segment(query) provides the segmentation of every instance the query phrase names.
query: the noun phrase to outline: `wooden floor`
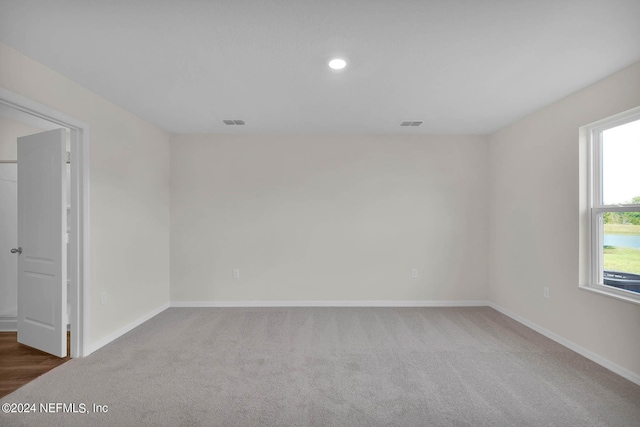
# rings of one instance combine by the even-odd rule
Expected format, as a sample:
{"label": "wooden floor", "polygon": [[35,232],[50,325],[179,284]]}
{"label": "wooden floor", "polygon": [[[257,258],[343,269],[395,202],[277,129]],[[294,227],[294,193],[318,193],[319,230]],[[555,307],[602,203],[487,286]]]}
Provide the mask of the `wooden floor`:
{"label": "wooden floor", "polygon": [[[5,396],[38,377],[43,374],[68,361],[70,357],[60,358],[18,343],[16,332],[0,332],[0,398]],[[70,354],[70,341],[68,332],[67,339],[67,354]]]}

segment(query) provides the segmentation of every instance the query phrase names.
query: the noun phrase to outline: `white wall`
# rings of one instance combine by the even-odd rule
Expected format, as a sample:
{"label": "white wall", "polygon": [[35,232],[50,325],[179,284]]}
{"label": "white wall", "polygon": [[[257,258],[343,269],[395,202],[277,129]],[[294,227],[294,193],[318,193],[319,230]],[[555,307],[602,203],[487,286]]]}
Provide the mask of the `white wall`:
{"label": "white wall", "polygon": [[[578,289],[579,256],[578,198],[579,194],[578,127],[640,105],[640,64],[636,64],[571,95],[490,136],[491,237],[490,300],[507,310],[635,373],[640,376],[640,306]],[[551,298],[546,300],[542,298],[544,285],[549,287]]]}
{"label": "white wall", "polygon": [[[430,137],[382,136],[174,136],[171,145],[171,301],[354,301],[373,300],[448,301],[485,300],[487,288],[487,144],[484,137],[466,136]],[[241,278],[232,279],[233,268],[241,269]],[[410,278],[412,268],[419,268],[419,279]]]}
{"label": "white wall", "polygon": [[[90,293],[91,297],[90,344],[97,342],[169,301],[169,135],[163,131],[5,45],[0,44],[0,86],[67,114],[90,125],[90,202],[91,274]],[[104,290],[108,296],[108,304],[100,305],[100,295]]]}
{"label": "white wall", "polygon": [[17,317],[17,256],[9,251],[18,246],[17,231],[17,164],[0,163],[0,316]]}

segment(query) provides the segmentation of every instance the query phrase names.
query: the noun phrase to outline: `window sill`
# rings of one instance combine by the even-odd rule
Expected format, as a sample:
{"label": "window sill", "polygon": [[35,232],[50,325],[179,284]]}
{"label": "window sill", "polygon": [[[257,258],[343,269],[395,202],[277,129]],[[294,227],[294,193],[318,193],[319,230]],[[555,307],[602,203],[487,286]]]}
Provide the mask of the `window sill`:
{"label": "window sill", "polygon": [[631,303],[640,305],[640,293],[622,290],[601,285],[580,285],[579,287],[580,289],[595,293]]}

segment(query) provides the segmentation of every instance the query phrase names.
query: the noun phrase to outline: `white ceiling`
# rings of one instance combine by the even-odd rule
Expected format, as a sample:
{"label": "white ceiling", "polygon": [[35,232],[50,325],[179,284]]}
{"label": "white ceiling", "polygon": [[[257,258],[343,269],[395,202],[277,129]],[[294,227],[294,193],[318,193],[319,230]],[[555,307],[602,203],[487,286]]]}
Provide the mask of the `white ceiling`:
{"label": "white ceiling", "polygon": [[[167,131],[179,133],[456,133],[488,134],[550,103],[640,60],[640,0],[236,0],[230,1],[162,0],[0,0],[0,41],[20,51]],[[327,68],[329,58],[343,56],[350,65],[338,73]],[[246,126],[224,126],[222,119],[245,119]],[[399,127],[403,120],[424,120],[422,127]]]}

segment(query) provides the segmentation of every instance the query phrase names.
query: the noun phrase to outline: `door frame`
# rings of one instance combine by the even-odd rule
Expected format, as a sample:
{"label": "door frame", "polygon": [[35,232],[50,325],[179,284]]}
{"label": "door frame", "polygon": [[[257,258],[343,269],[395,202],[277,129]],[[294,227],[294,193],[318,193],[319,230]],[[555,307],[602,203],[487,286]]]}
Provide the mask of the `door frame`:
{"label": "door frame", "polygon": [[[72,133],[77,132],[77,143],[71,145],[71,179],[70,183],[72,212],[71,219],[71,230],[69,244],[69,257],[72,267],[68,273],[70,278],[76,277],[75,284],[73,278],[69,289],[71,300],[70,326],[71,332],[71,358],[77,358],[86,356],[90,353],[89,348],[90,271],[89,266],[90,256],[89,251],[90,245],[89,210],[89,168],[89,125],[72,117],[23,96],[0,87],[0,103],[22,112],[48,121],[70,129]],[[74,211],[74,197],[76,202]],[[77,214],[74,219],[73,212]]]}

